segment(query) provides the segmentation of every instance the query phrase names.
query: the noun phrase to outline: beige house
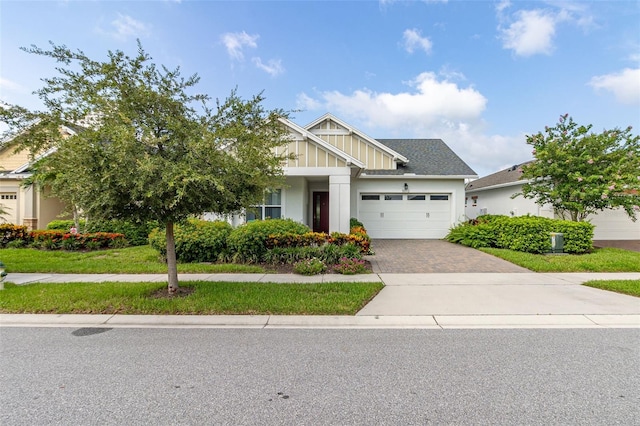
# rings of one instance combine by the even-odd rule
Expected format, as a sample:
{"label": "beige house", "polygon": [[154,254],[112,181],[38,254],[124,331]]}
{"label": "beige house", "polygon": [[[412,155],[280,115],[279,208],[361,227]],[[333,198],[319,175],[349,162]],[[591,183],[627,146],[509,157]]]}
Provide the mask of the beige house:
{"label": "beige house", "polygon": [[[47,197],[47,191],[42,191],[37,186],[23,187],[22,185],[25,179],[31,176],[30,169],[32,163],[26,150],[15,152],[15,143],[10,139],[0,143],[0,204],[7,213],[0,218],[0,222],[10,223],[27,226],[29,230],[44,228],[51,221],[59,218],[65,208],[64,204],[56,198]],[[71,135],[75,132],[69,128],[65,127],[60,130],[66,134]],[[49,154],[44,153],[41,157]]]}
{"label": "beige house", "polygon": [[[285,119],[281,120],[291,136],[288,145],[279,149],[277,153],[293,153],[296,157],[284,164],[285,186],[266,195],[262,205],[249,212],[232,216],[229,220],[235,225],[251,220],[266,218],[288,218],[304,223],[317,232],[349,232],[351,216],[359,219],[373,238],[443,238],[451,227],[464,220],[465,179],[478,177],[474,171],[463,161],[440,139],[374,139],[329,113],[303,127]],[[37,188],[23,188],[19,185],[28,176],[31,164],[26,152],[16,154],[10,141],[0,145],[0,201],[8,211],[5,221],[27,225],[31,229],[41,228],[64,211],[64,206],[56,198],[47,198]],[[63,128],[70,135],[74,134],[73,129]],[[212,213],[204,217],[217,218]]]}
{"label": "beige house", "polygon": [[[238,214],[229,219],[235,226],[249,220],[264,218],[289,218],[306,224],[316,232],[348,232],[350,217],[359,218],[372,238],[443,238],[451,227],[464,219],[464,180],[478,175],[440,139],[374,139],[329,113],[302,127],[288,120],[281,120],[290,132],[290,143],[282,150],[296,155],[296,160],[289,160],[284,169],[286,183],[284,187],[267,195],[264,204],[256,207],[258,213]],[[212,219],[216,215],[205,215]]]}

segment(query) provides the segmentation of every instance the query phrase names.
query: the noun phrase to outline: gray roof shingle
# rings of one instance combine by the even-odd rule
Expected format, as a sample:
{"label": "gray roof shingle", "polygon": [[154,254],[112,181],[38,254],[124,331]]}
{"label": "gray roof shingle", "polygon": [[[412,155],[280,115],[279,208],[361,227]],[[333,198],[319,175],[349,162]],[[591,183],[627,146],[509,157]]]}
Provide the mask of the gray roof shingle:
{"label": "gray roof shingle", "polygon": [[440,139],[375,139],[379,142],[385,145],[409,159],[409,163],[403,166],[399,165],[397,170],[372,170],[368,169],[364,172],[368,175],[401,175],[408,174],[438,176],[477,176],[477,174]]}
{"label": "gray roof shingle", "polygon": [[521,163],[500,171],[473,181],[466,185],[466,191],[501,185],[519,181],[522,177],[523,172],[521,167],[531,162]]}

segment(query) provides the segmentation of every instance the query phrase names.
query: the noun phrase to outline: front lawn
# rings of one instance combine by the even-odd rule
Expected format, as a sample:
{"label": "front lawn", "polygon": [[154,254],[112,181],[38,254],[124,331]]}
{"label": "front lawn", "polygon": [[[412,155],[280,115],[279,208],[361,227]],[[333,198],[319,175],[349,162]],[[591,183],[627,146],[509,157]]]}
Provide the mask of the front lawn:
{"label": "front lawn", "polygon": [[504,249],[488,248],[480,248],[480,250],[535,272],[640,272],[640,253],[631,251],[613,248],[605,248],[595,249],[592,253],[577,255],[570,255],[534,254]]}
{"label": "front lawn", "polygon": [[607,290],[629,295],[640,297],[640,280],[607,280],[605,281],[590,281],[583,283],[583,285],[605,290]]}
{"label": "front lawn", "polygon": [[34,284],[23,286],[6,283],[5,290],[0,291],[0,313],[108,314],[156,314],[160,315],[177,314],[212,315],[228,314],[259,315],[354,315],[382,289],[382,283],[344,283],[300,284],[190,281],[181,284],[181,288],[188,292],[183,296],[166,297],[166,283],[126,283],[116,282],[94,283]]}
{"label": "front lawn", "polygon": [[[117,273],[141,274],[146,273],[167,273],[167,265],[160,261],[158,252],[147,245],[120,249],[114,249],[85,252],[56,250],[51,251],[32,249],[0,249],[0,259],[5,265],[8,273],[80,273],[84,274]],[[264,273],[265,269],[255,265],[232,264],[178,263],[178,273]]]}

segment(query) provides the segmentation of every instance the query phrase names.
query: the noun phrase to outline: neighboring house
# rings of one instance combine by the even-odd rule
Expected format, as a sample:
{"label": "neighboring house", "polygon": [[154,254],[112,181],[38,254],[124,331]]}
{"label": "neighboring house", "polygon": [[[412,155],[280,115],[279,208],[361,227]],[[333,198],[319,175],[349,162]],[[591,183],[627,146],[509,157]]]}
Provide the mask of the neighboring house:
{"label": "neighboring house", "polygon": [[[513,216],[532,215],[554,218],[554,212],[551,205],[539,206],[533,199],[529,199],[519,196],[512,198],[514,194],[521,193],[523,184],[528,180],[522,180],[522,166],[528,163],[523,163],[470,182],[466,188],[466,194],[465,211],[468,218],[473,219],[482,214],[496,214]],[[640,240],[640,221],[633,222],[623,209],[609,209],[588,217],[588,221],[595,225],[594,234],[594,240],[599,241],[624,240]]]}
{"label": "neighboring house", "polygon": [[[32,175],[30,170],[33,163],[29,158],[29,153],[25,150],[15,153],[15,144],[12,139],[8,139],[0,143],[0,202],[7,213],[0,218],[0,222],[12,223],[19,225],[26,225],[29,230],[43,228],[51,221],[59,218],[65,207],[58,199],[47,196],[47,189],[43,192],[36,186],[22,187],[24,180]],[[64,126],[61,130],[64,134],[72,135],[75,131]],[[35,160],[41,158],[51,153],[46,152]]]}
{"label": "neighboring house", "polygon": [[443,238],[451,227],[464,220],[464,193],[465,179],[477,177],[476,173],[440,139],[374,139],[330,114],[326,114],[303,128],[288,120],[281,121],[289,130],[292,140],[277,153],[294,153],[297,159],[288,161],[284,168],[286,183],[283,188],[266,195],[264,205],[257,206],[258,215],[251,212],[229,219],[235,225],[251,219],[285,217],[304,223],[317,232],[349,232],[349,221],[352,216],[361,221],[372,238]]}

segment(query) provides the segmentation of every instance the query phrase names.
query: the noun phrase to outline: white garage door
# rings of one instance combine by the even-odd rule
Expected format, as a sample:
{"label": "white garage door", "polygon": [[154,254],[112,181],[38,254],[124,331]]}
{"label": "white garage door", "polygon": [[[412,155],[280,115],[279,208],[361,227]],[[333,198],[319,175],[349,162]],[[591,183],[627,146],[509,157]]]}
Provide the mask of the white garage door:
{"label": "white garage door", "polygon": [[6,213],[1,219],[0,217],[0,223],[6,222],[8,223],[17,224],[17,214],[18,210],[17,197],[17,193],[14,192],[10,193],[5,192],[0,194],[0,204]]}
{"label": "white garage door", "polygon": [[362,222],[372,238],[389,239],[395,238],[408,239],[439,239],[445,237],[452,224],[451,219],[451,194],[408,194],[370,193],[368,194],[360,194],[359,199],[358,219]]}

